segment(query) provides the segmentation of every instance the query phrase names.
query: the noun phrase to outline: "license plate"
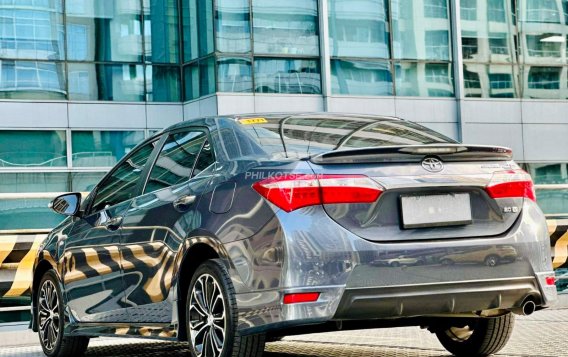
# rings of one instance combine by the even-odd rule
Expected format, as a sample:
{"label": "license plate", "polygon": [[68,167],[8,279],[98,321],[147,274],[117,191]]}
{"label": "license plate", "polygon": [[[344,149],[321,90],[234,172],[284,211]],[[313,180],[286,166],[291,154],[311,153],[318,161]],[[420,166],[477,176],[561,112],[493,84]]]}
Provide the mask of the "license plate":
{"label": "license plate", "polygon": [[466,193],[461,193],[457,194],[432,195],[418,196],[407,196],[401,197],[403,223],[403,227],[410,229],[414,228],[435,227],[466,225],[472,223],[472,215],[471,210],[470,195]]}

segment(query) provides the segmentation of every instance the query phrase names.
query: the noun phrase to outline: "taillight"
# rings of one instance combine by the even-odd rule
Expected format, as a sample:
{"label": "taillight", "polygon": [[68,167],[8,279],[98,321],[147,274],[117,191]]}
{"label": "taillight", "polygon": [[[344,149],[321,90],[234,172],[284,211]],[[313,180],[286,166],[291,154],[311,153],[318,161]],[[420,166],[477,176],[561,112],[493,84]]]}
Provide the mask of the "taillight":
{"label": "taillight", "polygon": [[270,178],[253,184],[253,188],[266,199],[280,208],[288,212],[304,207],[321,204],[366,203],[371,203],[376,201],[384,190],[381,187],[367,176],[361,175],[327,175],[297,174],[288,174]]}
{"label": "taillight", "polygon": [[522,170],[510,170],[506,171],[495,172],[489,184],[486,188],[487,193],[493,198],[527,198],[536,202],[536,196],[532,179],[529,174]]}

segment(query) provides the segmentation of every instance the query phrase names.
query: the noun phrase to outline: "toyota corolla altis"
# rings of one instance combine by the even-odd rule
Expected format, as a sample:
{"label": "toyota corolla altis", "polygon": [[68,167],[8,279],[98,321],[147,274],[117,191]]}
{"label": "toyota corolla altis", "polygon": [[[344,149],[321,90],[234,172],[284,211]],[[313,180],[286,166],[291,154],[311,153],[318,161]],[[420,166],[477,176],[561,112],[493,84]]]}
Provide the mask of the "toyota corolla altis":
{"label": "toyota corolla altis", "polygon": [[395,118],[323,113],[212,117],[186,121],[156,134],[141,143],[113,168],[85,199],[79,192],[58,197],[51,203],[53,210],[68,216],[49,236],[37,254],[33,285],[33,329],[37,331],[44,351],[47,356],[80,356],[86,349],[91,336],[130,336],[189,341],[192,356],[261,356],[265,342],[292,334],[379,327],[420,326],[434,332],[444,347],[457,356],[488,355],[503,349],[512,331],[515,314],[529,314],[550,305],[557,298],[545,218],[536,203],[532,180],[513,160],[508,148],[461,144],[420,125]]}

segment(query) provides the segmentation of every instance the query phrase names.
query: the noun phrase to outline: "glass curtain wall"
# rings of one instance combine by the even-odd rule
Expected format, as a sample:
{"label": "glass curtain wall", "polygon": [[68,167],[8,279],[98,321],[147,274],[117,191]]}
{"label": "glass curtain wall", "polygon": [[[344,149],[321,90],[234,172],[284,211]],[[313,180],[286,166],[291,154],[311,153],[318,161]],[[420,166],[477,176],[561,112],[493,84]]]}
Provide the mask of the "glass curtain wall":
{"label": "glass curtain wall", "polygon": [[568,2],[564,0],[461,0],[463,66],[464,70],[465,97],[496,98],[561,99],[568,99],[567,57],[568,21]]}
{"label": "glass curtain wall", "polygon": [[215,92],[309,94],[321,94],[321,82],[319,48],[319,25],[317,0],[295,0],[277,3],[265,0],[192,0],[184,4],[183,26],[184,30],[184,74],[185,100],[192,100]]}
{"label": "glass curtain wall", "polygon": [[454,96],[454,87],[451,62],[450,14],[448,0],[422,0],[418,1],[404,0],[358,0],[354,1],[340,0],[329,0],[329,21],[332,85],[332,93],[345,95],[416,96],[449,97]]}
{"label": "glass curtain wall", "polygon": [[181,98],[180,73],[180,20],[177,0],[0,0],[0,99],[21,99],[137,101],[179,102]]}

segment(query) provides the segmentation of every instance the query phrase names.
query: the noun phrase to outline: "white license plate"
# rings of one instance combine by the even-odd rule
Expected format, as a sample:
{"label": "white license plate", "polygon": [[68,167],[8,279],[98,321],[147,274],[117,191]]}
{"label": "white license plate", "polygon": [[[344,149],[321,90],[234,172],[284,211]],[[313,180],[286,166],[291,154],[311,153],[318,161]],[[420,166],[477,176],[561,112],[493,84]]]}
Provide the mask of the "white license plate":
{"label": "white license plate", "polygon": [[461,193],[457,194],[432,195],[418,196],[405,196],[401,197],[403,224],[403,228],[412,228],[435,227],[466,225],[472,223],[472,219],[470,195],[466,193]]}

